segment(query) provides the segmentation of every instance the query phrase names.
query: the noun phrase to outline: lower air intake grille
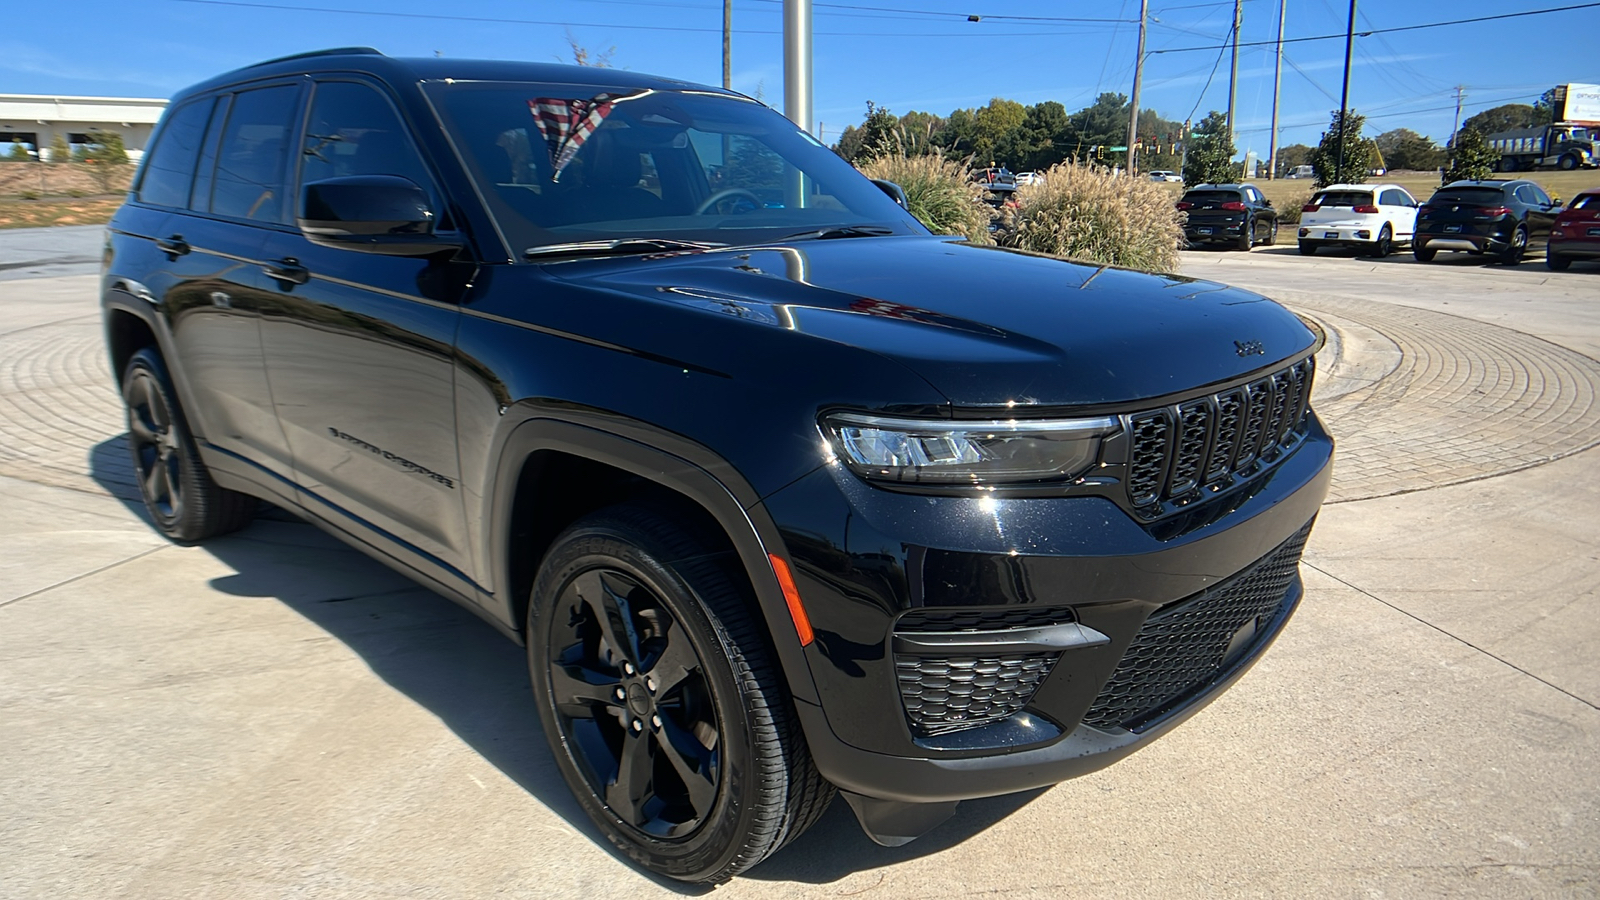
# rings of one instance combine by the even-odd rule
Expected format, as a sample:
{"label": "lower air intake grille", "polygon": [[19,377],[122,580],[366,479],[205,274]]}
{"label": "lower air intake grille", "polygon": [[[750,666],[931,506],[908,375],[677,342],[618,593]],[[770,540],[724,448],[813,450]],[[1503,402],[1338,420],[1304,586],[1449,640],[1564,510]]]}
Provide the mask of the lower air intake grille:
{"label": "lower air intake grille", "polygon": [[[1286,602],[1311,525],[1307,526],[1267,556],[1226,581],[1152,615],[1137,634],[1118,667],[1082,721],[1100,728],[1134,726],[1142,719],[1165,711],[1210,680],[1230,661],[1230,645],[1248,624],[1260,629],[1269,624]],[[1247,630],[1241,646],[1231,648],[1238,653],[1255,642]]]}
{"label": "lower air intake grille", "polygon": [[988,724],[1006,719],[1023,708],[1053,666],[1059,653],[1029,653],[984,657],[922,657],[897,655],[895,661],[897,677],[908,720],[922,735],[934,735]]}

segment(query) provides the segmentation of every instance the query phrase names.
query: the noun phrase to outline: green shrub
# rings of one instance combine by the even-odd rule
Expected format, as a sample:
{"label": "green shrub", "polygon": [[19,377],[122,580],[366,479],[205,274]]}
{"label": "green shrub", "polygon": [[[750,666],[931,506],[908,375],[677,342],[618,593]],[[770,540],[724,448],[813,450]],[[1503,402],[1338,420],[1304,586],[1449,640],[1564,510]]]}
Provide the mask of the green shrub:
{"label": "green shrub", "polygon": [[80,189],[70,189],[66,192],[69,197],[76,198],[80,198],[88,196],[88,192]]}
{"label": "green shrub", "polygon": [[1106,171],[1066,162],[1049,169],[1042,184],[1025,185],[1018,191],[1019,206],[1002,241],[1004,245],[1040,253],[1155,272],[1175,272],[1179,264],[1178,249],[1183,237],[1181,213],[1176,210],[1171,193],[1155,182],[1112,175]]}
{"label": "green shrub", "polygon": [[41,198],[41,195],[39,191],[31,190],[24,190],[19,192],[19,197],[23,200],[37,200]]}
{"label": "green shrub", "polygon": [[895,182],[905,191],[910,212],[934,233],[962,236],[975,243],[985,244],[994,243],[988,229],[992,210],[983,201],[983,189],[975,182],[967,165],[936,155],[906,157],[893,152],[862,163],[859,168],[867,177]]}

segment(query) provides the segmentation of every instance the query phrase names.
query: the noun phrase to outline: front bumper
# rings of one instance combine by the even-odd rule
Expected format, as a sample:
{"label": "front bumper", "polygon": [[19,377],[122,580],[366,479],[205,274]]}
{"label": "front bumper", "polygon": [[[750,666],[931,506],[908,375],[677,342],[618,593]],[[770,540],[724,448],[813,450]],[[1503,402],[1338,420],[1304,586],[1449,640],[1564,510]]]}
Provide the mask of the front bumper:
{"label": "front bumper", "polygon": [[[1148,670],[1128,669],[1129,649],[1149,653],[1150,624],[1189,612],[1307,531],[1328,489],[1333,442],[1313,417],[1306,437],[1293,453],[1246,488],[1198,505],[1184,531],[1137,521],[1103,497],[1002,499],[901,494],[871,488],[834,467],[820,471],[765,501],[796,563],[796,579],[817,636],[806,654],[822,705],[797,704],[813,756],[825,777],[853,795],[904,804],[939,804],[1042,787],[1102,768],[1141,748],[1197,711],[1242,676],[1280,631],[1300,599],[1297,544],[1273,596],[1241,622],[1214,623],[1215,664],[1170,684],[1177,687],[1126,701],[1110,694],[1138,692]],[[919,669],[902,627],[909,616],[954,611],[1024,617],[1063,611],[1092,638],[1052,651],[1043,676],[1018,675],[1038,646],[996,647],[951,664],[951,678]],[[958,705],[978,718],[1019,683],[1031,691],[1017,712],[972,728],[943,730],[914,705],[927,701]]]}

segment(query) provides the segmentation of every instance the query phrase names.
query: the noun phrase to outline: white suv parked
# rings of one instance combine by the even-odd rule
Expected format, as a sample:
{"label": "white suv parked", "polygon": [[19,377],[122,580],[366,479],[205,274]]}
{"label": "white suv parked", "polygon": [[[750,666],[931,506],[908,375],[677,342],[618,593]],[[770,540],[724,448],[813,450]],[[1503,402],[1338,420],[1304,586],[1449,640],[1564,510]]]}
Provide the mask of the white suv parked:
{"label": "white suv parked", "polygon": [[1397,244],[1412,242],[1419,203],[1405,188],[1395,184],[1335,184],[1319,190],[1303,208],[1298,233],[1298,250],[1304,255],[1312,255],[1322,246],[1346,246],[1379,258],[1389,255]]}

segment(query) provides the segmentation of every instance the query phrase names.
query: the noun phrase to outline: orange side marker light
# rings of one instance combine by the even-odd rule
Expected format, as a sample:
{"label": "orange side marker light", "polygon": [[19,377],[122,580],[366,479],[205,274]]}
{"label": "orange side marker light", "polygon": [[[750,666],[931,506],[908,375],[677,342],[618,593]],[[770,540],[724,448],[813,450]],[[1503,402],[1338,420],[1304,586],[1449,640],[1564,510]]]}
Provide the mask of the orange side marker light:
{"label": "orange side marker light", "polygon": [[787,563],[777,555],[769,554],[769,560],[784,596],[789,612],[802,646],[809,646],[814,640],[814,633],[789,567]]}

